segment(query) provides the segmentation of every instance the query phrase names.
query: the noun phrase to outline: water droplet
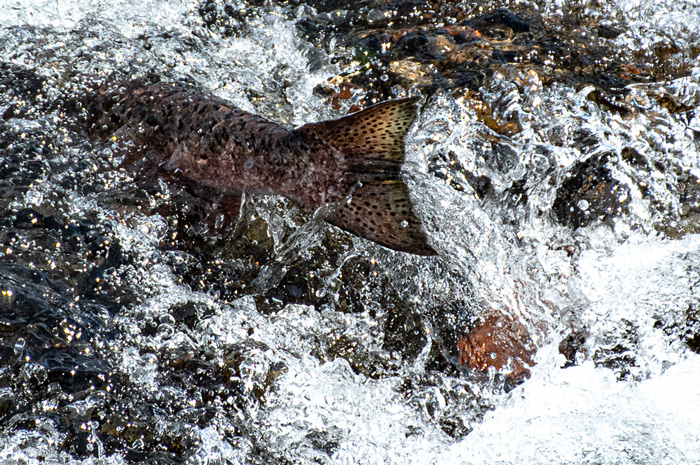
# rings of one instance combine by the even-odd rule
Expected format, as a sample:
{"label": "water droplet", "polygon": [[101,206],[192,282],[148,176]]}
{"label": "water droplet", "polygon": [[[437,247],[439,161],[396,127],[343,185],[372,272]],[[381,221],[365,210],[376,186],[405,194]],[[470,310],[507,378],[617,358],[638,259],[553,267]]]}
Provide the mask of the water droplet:
{"label": "water droplet", "polygon": [[18,338],[15,343],[14,347],[14,351],[15,355],[20,356],[22,355],[24,348],[26,343],[24,338]]}
{"label": "water droplet", "polygon": [[404,228],[408,226],[408,221],[406,220],[402,220],[400,224],[402,228],[403,227]]}
{"label": "water droplet", "polygon": [[161,314],[158,319],[161,324],[175,325],[176,322],[172,315],[168,314]]}

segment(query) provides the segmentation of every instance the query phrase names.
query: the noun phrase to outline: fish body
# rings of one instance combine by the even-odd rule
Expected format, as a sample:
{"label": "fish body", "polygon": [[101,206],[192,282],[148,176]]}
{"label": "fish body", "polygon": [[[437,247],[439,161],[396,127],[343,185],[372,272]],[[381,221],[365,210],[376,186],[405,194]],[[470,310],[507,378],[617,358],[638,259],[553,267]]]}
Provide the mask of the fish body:
{"label": "fish body", "polygon": [[168,173],[171,180],[209,189],[233,199],[242,193],[283,195],[305,208],[314,209],[324,206],[324,219],[340,228],[395,250],[424,255],[434,255],[435,251],[428,244],[420,221],[413,211],[406,186],[400,174],[404,156],[403,139],[416,114],[415,99],[400,99],[381,103],[342,118],[310,124],[291,129],[234,107],[221,99],[194,91],[182,85],[173,83],[149,83],[139,79],[111,88],[99,88],[90,105],[96,126],[114,131],[135,148],[144,159]]}

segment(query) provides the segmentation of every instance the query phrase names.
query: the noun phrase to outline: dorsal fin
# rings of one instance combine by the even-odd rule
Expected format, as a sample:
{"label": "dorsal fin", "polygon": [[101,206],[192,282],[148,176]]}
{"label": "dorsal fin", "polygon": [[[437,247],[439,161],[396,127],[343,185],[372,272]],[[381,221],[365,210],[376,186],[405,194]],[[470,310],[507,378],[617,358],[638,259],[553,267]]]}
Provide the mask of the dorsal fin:
{"label": "dorsal fin", "polygon": [[435,255],[436,253],[428,243],[420,219],[414,214],[407,187],[401,178],[400,173],[404,158],[404,137],[416,115],[416,97],[383,102],[361,111],[338,119],[303,126],[297,130],[309,141],[315,141],[333,146],[344,155],[346,169],[341,184],[344,194],[341,200],[329,210],[326,220],[335,226],[395,250],[422,255]]}

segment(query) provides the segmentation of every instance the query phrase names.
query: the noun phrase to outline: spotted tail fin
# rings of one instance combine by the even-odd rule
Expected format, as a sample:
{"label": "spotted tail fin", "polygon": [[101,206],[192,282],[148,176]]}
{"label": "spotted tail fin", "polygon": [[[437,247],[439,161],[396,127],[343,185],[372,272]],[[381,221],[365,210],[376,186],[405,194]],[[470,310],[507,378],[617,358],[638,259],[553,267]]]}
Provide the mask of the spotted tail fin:
{"label": "spotted tail fin", "polygon": [[394,250],[421,255],[436,255],[434,249],[429,245],[420,220],[414,213],[408,190],[400,175],[404,159],[404,138],[416,115],[415,97],[384,102],[339,119],[307,125],[297,129],[318,143],[331,145],[344,155],[346,168],[341,182],[344,192],[343,199],[330,209],[326,220],[335,226]]}

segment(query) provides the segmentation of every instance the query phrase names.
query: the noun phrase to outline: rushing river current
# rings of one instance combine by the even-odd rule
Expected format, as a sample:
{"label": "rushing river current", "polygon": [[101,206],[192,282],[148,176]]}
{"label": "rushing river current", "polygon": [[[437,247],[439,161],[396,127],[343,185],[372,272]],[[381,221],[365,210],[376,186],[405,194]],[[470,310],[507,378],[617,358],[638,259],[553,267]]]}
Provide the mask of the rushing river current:
{"label": "rushing river current", "polygon": [[[0,0],[0,463],[5,464],[700,464],[700,4],[699,0],[646,2],[636,0],[497,2],[99,0]],[[289,127],[336,117],[384,98],[421,95],[419,116],[407,135],[404,176],[437,257],[420,257],[389,250],[336,229],[279,196],[246,196],[239,226],[228,234],[213,236],[186,221],[187,202],[165,183],[145,189],[123,168],[120,142],[86,125],[80,108],[89,85],[148,75],[185,83]]]}

